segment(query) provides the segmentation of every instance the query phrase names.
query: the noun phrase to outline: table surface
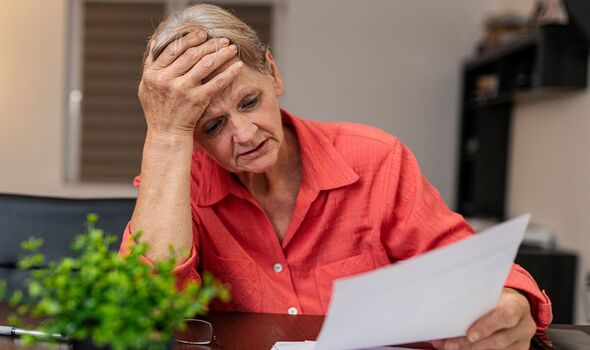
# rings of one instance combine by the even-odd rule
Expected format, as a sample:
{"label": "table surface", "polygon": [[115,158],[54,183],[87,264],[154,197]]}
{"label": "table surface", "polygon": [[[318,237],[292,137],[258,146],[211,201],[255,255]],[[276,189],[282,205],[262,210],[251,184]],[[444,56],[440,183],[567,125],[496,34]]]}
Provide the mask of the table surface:
{"label": "table surface", "polygon": [[[296,341],[313,340],[317,338],[323,321],[323,316],[267,314],[239,313],[220,313],[214,312],[203,318],[213,323],[213,328],[216,339],[214,343],[208,346],[187,345],[176,343],[174,348],[178,350],[233,349],[254,350],[261,349],[270,350],[273,344],[278,341]],[[42,344],[34,347],[27,347],[20,343],[19,339],[6,336],[0,336],[0,349],[4,350],[47,349],[55,349],[57,348]],[[14,310],[5,303],[0,303],[0,324],[5,324],[8,316]],[[551,325],[556,329],[575,329],[583,331],[590,335],[590,326]],[[410,344],[413,348],[432,349],[428,343]],[[65,344],[58,347],[57,349],[69,349]],[[37,324],[31,320],[32,325]],[[561,349],[557,345],[556,350]],[[540,335],[542,339],[545,335]]]}

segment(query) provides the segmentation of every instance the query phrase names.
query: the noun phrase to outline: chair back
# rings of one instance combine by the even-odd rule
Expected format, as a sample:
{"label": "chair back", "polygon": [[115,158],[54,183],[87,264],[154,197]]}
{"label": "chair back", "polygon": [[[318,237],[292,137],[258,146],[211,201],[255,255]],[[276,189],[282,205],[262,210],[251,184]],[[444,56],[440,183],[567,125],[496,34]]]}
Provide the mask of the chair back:
{"label": "chair back", "polygon": [[118,237],[118,241],[111,246],[112,250],[117,250],[120,244],[122,234],[133,212],[135,204],[135,198],[99,199],[82,199],[60,198],[5,194],[0,194],[0,278],[7,281],[8,293],[21,286],[28,273],[16,269],[19,259],[28,253],[20,249],[20,243],[31,236],[42,238],[44,242],[39,251],[45,256],[45,262],[57,261],[66,256],[73,256],[70,246],[75,236],[86,231],[84,224],[88,213],[96,213],[100,216],[97,226],[107,233]]}

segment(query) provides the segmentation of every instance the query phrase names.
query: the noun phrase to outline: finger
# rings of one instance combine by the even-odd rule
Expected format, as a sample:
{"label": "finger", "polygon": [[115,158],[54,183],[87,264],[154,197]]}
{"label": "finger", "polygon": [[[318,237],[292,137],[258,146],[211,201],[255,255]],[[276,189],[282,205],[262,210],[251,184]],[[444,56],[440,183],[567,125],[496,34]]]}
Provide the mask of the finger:
{"label": "finger", "polygon": [[172,77],[177,77],[186,73],[207,55],[214,53],[229,45],[229,39],[225,38],[214,38],[198,46],[189,47],[166,69]]}
{"label": "finger", "polygon": [[511,345],[507,350],[528,350],[531,348],[531,344],[530,340],[528,341],[523,341],[517,342]]}
{"label": "finger", "polygon": [[152,51],[155,44],[154,40],[151,40],[150,43],[149,47],[148,54],[144,62],[144,65],[150,64],[153,60],[153,53]]}
{"label": "finger", "polygon": [[434,340],[431,342],[432,346],[436,349],[443,349],[444,341],[445,340]]}
{"label": "finger", "polygon": [[529,343],[535,332],[534,321],[526,319],[515,327],[499,331],[473,344],[473,350],[494,349],[505,349],[511,347],[514,343],[523,342],[529,342]]}
{"label": "finger", "polygon": [[503,307],[497,307],[493,310],[476,321],[470,328],[467,333],[467,338],[473,343],[477,342],[478,340],[486,338],[500,330],[515,327],[520,322],[524,315],[518,308],[505,306]]}
{"label": "finger", "polygon": [[222,91],[230,85],[236,78],[239,74],[244,65],[243,61],[239,61],[234,63],[229,67],[220,73],[208,82],[201,86],[204,90],[205,95],[210,98],[211,98]]}
{"label": "finger", "polygon": [[471,350],[471,343],[464,337],[458,337],[456,338],[451,338],[443,340],[441,340],[442,344],[439,345],[440,349],[447,350]]}
{"label": "finger", "polygon": [[153,68],[156,69],[161,69],[169,66],[173,62],[189,48],[194,46],[198,46],[206,41],[208,35],[206,31],[200,30],[185,35],[179,39],[175,40],[166,46],[166,47],[162,52],[155,60]]}
{"label": "finger", "polygon": [[231,46],[225,47],[220,50],[206,55],[185,74],[184,78],[188,79],[193,82],[200,82],[207,77],[218,68],[226,62],[233,58],[237,53],[237,49],[235,45],[229,45]]}

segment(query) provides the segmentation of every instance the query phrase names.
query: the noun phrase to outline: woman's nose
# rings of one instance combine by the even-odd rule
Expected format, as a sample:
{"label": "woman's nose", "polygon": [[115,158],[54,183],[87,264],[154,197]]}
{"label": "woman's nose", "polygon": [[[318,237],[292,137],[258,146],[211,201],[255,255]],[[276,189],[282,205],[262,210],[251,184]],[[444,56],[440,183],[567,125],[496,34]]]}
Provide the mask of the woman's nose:
{"label": "woman's nose", "polygon": [[240,116],[235,116],[230,122],[233,128],[233,132],[232,137],[234,142],[238,144],[242,144],[249,143],[253,138],[258,128],[255,124],[248,120],[244,117]]}

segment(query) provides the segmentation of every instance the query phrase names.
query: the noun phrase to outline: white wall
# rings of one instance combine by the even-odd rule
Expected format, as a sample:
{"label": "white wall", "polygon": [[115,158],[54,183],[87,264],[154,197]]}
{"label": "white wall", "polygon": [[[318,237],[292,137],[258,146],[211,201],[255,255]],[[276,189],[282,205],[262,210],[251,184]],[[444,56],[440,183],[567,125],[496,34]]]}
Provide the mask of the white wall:
{"label": "white wall", "polygon": [[[287,90],[282,102],[286,108],[302,117],[315,119],[356,121],[375,125],[395,134],[413,149],[425,173],[449,203],[453,205],[458,122],[458,94],[460,87],[460,60],[470,53],[479,34],[482,14],[493,5],[494,0],[411,1],[381,0],[366,1],[336,0],[277,1],[275,53],[282,68]],[[68,0],[30,0],[26,1],[0,1],[0,40],[5,48],[0,58],[0,192],[17,192],[74,196],[115,195],[133,195],[136,191],[128,186],[68,185],[64,182],[65,106]]]}
{"label": "white wall", "polygon": [[0,1],[0,43],[2,43],[2,53],[0,57],[0,192],[24,193],[73,196],[133,196],[136,191],[131,186],[79,185],[67,185],[64,180],[65,176],[64,163],[66,113],[64,106],[66,86],[67,22],[68,0],[41,0],[13,1]]}
{"label": "white wall", "polygon": [[0,168],[0,185],[2,189],[19,191],[34,188],[42,189],[51,187],[59,175],[62,160],[61,131],[63,124],[62,114],[65,37],[65,14],[64,1],[54,2],[53,6],[35,6],[34,2],[27,5],[23,2],[5,1],[0,4],[0,40],[4,48],[0,60]]}
{"label": "white wall", "polygon": [[278,62],[287,84],[283,104],[290,111],[304,118],[314,119],[355,121],[375,125],[398,136],[414,151],[424,172],[450,205],[454,205],[455,177],[458,130],[460,75],[460,60],[471,53],[481,32],[481,19],[484,13],[495,4],[493,0],[414,1],[388,0],[359,1],[347,0],[296,0],[289,3],[277,20],[283,40],[278,42]]}

